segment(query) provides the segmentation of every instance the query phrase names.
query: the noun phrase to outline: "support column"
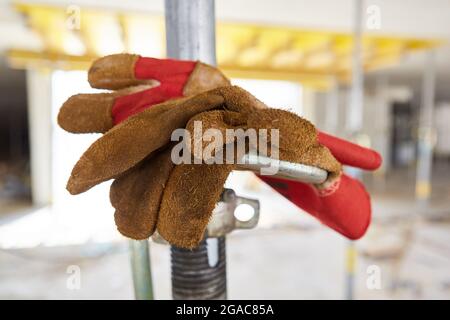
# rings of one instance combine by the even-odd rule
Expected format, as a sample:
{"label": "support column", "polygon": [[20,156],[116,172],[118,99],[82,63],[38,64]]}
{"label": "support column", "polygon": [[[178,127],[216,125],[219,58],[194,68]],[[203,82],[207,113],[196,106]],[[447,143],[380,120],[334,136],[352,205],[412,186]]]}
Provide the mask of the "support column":
{"label": "support column", "polygon": [[418,133],[418,155],[416,177],[416,198],[421,206],[427,206],[431,193],[431,181],[433,154],[433,149],[435,142],[435,132],[433,128],[433,116],[435,101],[435,82],[436,78],[435,61],[435,51],[430,51],[427,55],[425,66],[422,91],[422,103],[420,111],[420,115]]}
{"label": "support column", "polygon": [[216,65],[215,35],[215,7],[214,0],[191,0],[187,1],[179,0],[165,0],[166,45],[167,47],[167,56],[171,58],[191,60],[199,60],[212,65]]}
{"label": "support column", "polygon": [[[226,279],[225,236],[220,238],[206,239],[198,247],[191,250],[185,250],[171,246],[172,276],[172,295],[174,299],[226,299]],[[212,65],[216,65],[215,44],[215,11],[214,0],[165,0],[166,41],[168,57],[177,59],[198,60]]]}
{"label": "support column", "polygon": [[[362,18],[364,0],[354,0],[354,19],[353,42],[352,67],[352,82],[350,94],[350,104],[347,113],[346,131],[351,139],[358,143],[358,137],[361,137],[361,132],[363,125],[364,88],[364,73],[362,57],[362,35],[363,31]],[[346,248],[346,299],[350,300],[354,299],[354,288],[357,252],[353,241],[348,241]],[[350,175],[357,178],[361,176],[361,171],[351,167]]]}
{"label": "support column", "polygon": [[364,73],[362,57],[362,27],[363,0],[354,0],[354,20],[353,41],[352,64],[352,81],[350,95],[350,104],[347,113],[347,118],[346,127],[350,134],[355,134],[362,130],[363,122],[363,113],[364,91]]}

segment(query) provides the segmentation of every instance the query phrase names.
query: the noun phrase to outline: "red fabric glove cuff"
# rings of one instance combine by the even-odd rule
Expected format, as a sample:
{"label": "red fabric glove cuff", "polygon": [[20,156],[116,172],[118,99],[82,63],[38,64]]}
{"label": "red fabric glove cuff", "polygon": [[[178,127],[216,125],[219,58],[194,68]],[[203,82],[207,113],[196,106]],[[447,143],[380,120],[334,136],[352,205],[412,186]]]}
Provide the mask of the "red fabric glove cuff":
{"label": "red fabric glove cuff", "polygon": [[333,186],[334,192],[328,192],[320,191],[312,185],[298,182],[265,176],[260,176],[260,178],[289,200],[299,207],[311,214],[324,224],[350,239],[356,240],[362,237],[370,224],[371,216],[371,207],[370,198],[363,185],[357,180],[343,174],[338,183],[340,184]]}

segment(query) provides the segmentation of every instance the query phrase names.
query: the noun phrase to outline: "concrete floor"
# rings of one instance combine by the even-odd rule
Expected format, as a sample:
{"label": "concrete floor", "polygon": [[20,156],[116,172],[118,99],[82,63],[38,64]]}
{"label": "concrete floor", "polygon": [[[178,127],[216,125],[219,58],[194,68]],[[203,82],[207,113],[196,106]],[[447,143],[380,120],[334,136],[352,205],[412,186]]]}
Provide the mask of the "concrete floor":
{"label": "concrete floor", "polygon": [[[358,255],[353,298],[360,299],[450,299],[450,187],[447,173],[438,174],[434,182],[433,197],[429,207],[421,207],[414,203],[410,173],[402,172],[383,182],[372,183],[374,211],[374,223],[363,240],[356,242]],[[266,190],[259,190],[263,207],[261,220],[257,229],[232,233],[227,239],[228,281],[229,299],[346,299],[345,253],[348,242],[334,232],[327,229],[276,196],[270,201]],[[63,246],[39,246],[32,248],[0,249],[0,299],[133,299],[127,240],[119,238],[111,243],[89,242],[81,245]],[[169,248],[163,245],[151,243],[151,256],[155,295],[157,299],[170,299],[170,265]],[[381,289],[370,289],[367,285],[371,278],[373,266],[380,272]],[[79,289],[71,289],[71,271],[74,265],[81,273]]]}
{"label": "concrete floor", "polygon": [[[304,231],[288,230],[255,230],[250,235],[242,233],[230,236],[227,242],[228,274],[229,297],[233,299],[345,299],[345,279],[344,256],[346,241],[325,230]],[[0,287],[0,299],[133,299],[133,293],[126,241],[112,245],[88,245],[73,247],[47,248],[0,251],[0,273],[2,280]],[[448,242],[450,226],[437,228],[429,227],[417,238],[403,257],[390,257],[374,258],[360,253],[358,260],[358,270],[356,274],[355,298],[360,299],[410,298],[425,299],[450,299],[450,264]],[[152,269],[156,299],[170,299],[170,261],[168,247],[153,243],[151,249]],[[366,287],[367,269],[371,265],[378,265],[381,271],[381,290],[371,290]],[[69,272],[74,265],[80,268],[80,289],[72,289],[67,284],[71,276]],[[436,230],[440,232],[445,242],[436,244]]]}

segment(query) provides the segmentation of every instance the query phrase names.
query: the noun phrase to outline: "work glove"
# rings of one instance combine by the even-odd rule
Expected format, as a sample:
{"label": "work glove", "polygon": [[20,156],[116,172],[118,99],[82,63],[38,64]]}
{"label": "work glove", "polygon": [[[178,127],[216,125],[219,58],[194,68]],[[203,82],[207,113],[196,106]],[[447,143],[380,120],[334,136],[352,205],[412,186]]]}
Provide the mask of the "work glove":
{"label": "work glove", "polygon": [[[313,126],[306,121],[292,114],[272,109],[261,111],[267,107],[244,90],[236,87],[221,88],[186,98],[181,98],[183,94],[200,92],[215,86],[228,85],[228,81],[217,69],[198,63],[186,61],[160,60],[129,55],[114,55],[97,60],[89,72],[89,80],[92,86],[103,88],[120,89],[116,92],[73,96],[62,106],[58,119],[61,126],[71,132],[108,132],[88,149],[74,168],[67,189],[74,194],[80,193],[101,182],[115,177],[110,194],[111,202],[116,209],[115,218],[119,231],[129,237],[137,239],[147,238],[156,228],[167,241],[182,247],[193,247],[201,240],[212,210],[219,199],[223,184],[234,165],[188,164],[174,165],[171,159],[170,135],[173,130],[187,126],[188,130],[196,119],[211,123],[212,128],[247,127],[269,128],[280,119],[290,119],[297,122],[295,126],[280,128],[280,159],[317,166],[330,172],[327,184],[340,178],[340,165],[323,146],[317,143],[317,134]],[[304,128],[308,134],[296,135],[291,139],[293,128]],[[339,221],[327,224],[342,233],[335,225],[346,225],[352,221]],[[336,215],[336,219],[342,219],[344,215]],[[322,222],[326,222],[324,218],[316,215]],[[179,90],[169,90],[170,86]],[[350,191],[360,192],[359,188]],[[302,144],[310,147],[300,148]],[[316,152],[304,152],[310,149]]]}
{"label": "work glove", "polygon": [[[371,203],[369,195],[360,181],[342,172],[341,175],[334,177],[319,185],[308,184],[296,181],[285,180],[268,176],[258,176],[294,204],[306,211],[326,225],[350,239],[358,239],[364,235],[371,221]],[[329,149],[337,160],[342,164],[366,170],[376,170],[381,164],[382,160],[380,155],[375,151],[338,138],[320,131],[317,140]]]}
{"label": "work glove", "polygon": [[[201,164],[183,164],[175,166],[166,185],[161,204],[157,225],[157,229],[160,235],[167,240],[180,246],[185,246],[186,242],[180,243],[180,234],[186,235],[186,239],[195,239],[194,245],[198,243],[202,237],[213,210],[220,197],[225,181],[232,170],[236,169],[236,162],[249,152],[260,153],[261,149],[267,146],[267,152],[263,155],[273,155],[274,148],[278,149],[279,160],[294,162],[321,168],[329,172],[329,178],[340,176],[341,168],[340,163],[334,159],[329,150],[318,143],[316,130],[312,124],[292,113],[287,111],[265,107],[245,108],[234,108],[230,111],[229,100],[225,98],[225,105],[224,110],[214,110],[200,113],[189,120],[186,127],[190,137],[195,137],[195,123],[202,123],[204,133],[211,129],[215,129],[223,133],[219,136],[226,137],[226,130],[233,129],[245,132],[249,129],[255,129],[257,133],[262,129],[266,129],[269,134],[272,129],[277,129],[279,134],[279,141],[272,140],[270,135],[265,139],[258,140],[258,144],[252,144],[251,139],[248,144],[244,136],[238,137],[229,142],[214,149],[215,154],[206,155],[205,151],[210,142],[193,138],[186,144],[193,146],[189,150],[194,160],[202,160]],[[217,92],[226,89],[235,101],[244,101],[239,96],[243,89],[233,87],[224,87],[212,91]],[[233,156],[232,164],[227,164],[227,156],[229,147],[236,151]],[[197,143],[204,144],[203,147],[195,149]],[[208,162],[213,158],[216,162]],[[217,159],[222,163],[217,165]]]}
{"label": "work glove", "polygon": [[[73,133],[104,133],[123,120],[144,109],[165,101],[151,113],[157,120],[157,125],[167,123],[161,114],[175,106],[174,99],[179,99],[186,95],[192,95],[215,87],[229,85],[229,81],[216,68],[199,62],[149,58],[128,54],[117,54],[104,57],[95,61],[88,72],[88,80],[93,88],[115,90],[107,93],[73,95],[64,103],[58,114],[58,123],[64,129]],[[110,199],[116,210],[115,215],[116,223],[120,232],[135,239],[145,239],[153,233],[156,225],[156,219],[164,185],[172,169],[173,165],[166,153],[155,155],[148,155],[142,162],[123,173],[121,179],[116,179],[111,188]],[[99,182],[93,181],[84,186],[69,182],[67,188],[74,194],[83,192]],[[211,102],[211,109],[218,102],[201,100],[198,106],[192,108],[192,114],[196,114],[206,103]],[[189,118],[189,114],[184,114],[185,119],[178,118],[178,123],[186,122]],[[178,126],[176,125],[166,129],[168,133]],[[132,138],[123,143],[135,143]],[[161,145],[150,145],[149,148],[157,148]],[[178,103],[185,107],[182,98]],[[198,100],[192,100],[192,104],[196,104]]]}
{"label": "work glove", "polygon": [[115,90],[109,93],[87,94],[81,94],[75,95],[65,102],[58,115],[58,123],[65,130],[75,133],[103,133],[127,118],[151,106],[171,99],[194,95],[217,87],[230,85],[229,80],[216,68],[197,61],[185,61],[169,59],[158,59],[129,54],[114,54],[95,60],[88,73],[88,81],[93,88]]}

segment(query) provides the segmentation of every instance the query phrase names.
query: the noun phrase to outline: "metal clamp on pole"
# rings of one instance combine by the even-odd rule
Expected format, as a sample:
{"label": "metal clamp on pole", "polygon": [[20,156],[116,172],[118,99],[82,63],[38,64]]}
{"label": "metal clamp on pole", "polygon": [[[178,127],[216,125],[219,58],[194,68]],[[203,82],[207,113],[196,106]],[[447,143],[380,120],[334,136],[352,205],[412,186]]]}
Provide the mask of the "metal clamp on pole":
{"label": "metal clamp on pole", "polygon": [[[237,196],[234,190],[225,188],[222,193],[219,201],[216,205],[206,229],[206,238],[220,238],[237,229],[251,229],[256,227],[258,223],[260,214],[260,204],[258,200]],[[248,205],[253,209],[253,213],[250,219],[244,221],[239,219],[235,216],[235,212],[238,207],[243,204]],[[156,230],[151,238],[155,243],[170,245]]]}

